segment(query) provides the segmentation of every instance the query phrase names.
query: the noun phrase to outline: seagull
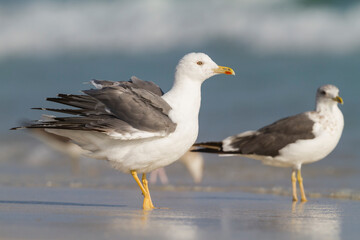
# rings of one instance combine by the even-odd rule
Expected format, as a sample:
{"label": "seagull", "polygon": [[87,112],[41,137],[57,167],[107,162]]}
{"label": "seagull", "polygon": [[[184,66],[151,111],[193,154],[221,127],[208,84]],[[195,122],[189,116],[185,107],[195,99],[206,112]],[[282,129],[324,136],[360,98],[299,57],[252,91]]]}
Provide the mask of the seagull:
{"label": "seagull", "polygon": [[197,143],[193,145],[199,148],[193,151],[200,152],[216,153],[222,156],[242,156],[253,159],[260,160],[265,164],[280,167],[292,167],[291,181],[292,179],[293,201],[297,201],[296,179],[298,181],[301,194],[301,202],[307,201],[303,185],[303,179],[301,175],[301,165],[318,161],[326,157],[336,146],[341,137],[344,125],[344,120],[343,115],[338,107],[338,103],[343,104],[342,98],[338,95],[339,89],[333,85],[325,85],[318,88],[316,95],[316,109],[296,115],[281,119],[256,131],[248,131],[232,136],[226,138],[220,142],[213,142]]}
{"label": "seagull", "polygon": [[[180,60],[176,68],[173,86],[168,92],[162,95],[162,91],[156,84],[133,77],[128,81],[120,81],[116,82],[103,80],[91,80],[96,89],[84,90],[81,95],[65,94],[59,94],[57,98],[50,98],[46,100],[76,107],[69,109],[61,109],[41,108],[39,109],[75,115],[65,117],[47,116],[47,120],[40,120],[26,126],[15,128],[41,128],[49,132],[69,139],[83,149],[86,156],[97,159],[107,160],[117,170],[131,174],[140,188],[144,197],[143,204],[143,210],[150,210],[155,208],[151,199],[146,173],[168,165],[180,158],[194,144],[198,134],[198,117],[201,101],[201,85],[207,79],[218,74],[235,75],[234,71],[228,67],[219,66],[207,55],[203,53],[189,53]],[[142,173],[142,181],[138,178],[138,173]]]}
{"label": "seagull", "polygon": [[[76,144],[75,144],[68,138],[47,132],[45,129],[39,128],[31,128],[33,129],[29,129],[31,134],[46,145],[56,151],[64,155],[70,159],[71,161],[71,168],[73,173],[75,174],[79,173],[79,167],[81,155],[84,153],[84,150],[81,148]],[[33,150],[36,152],[39,150]]]}
{"label": "seagull", "polygon": [[[190,174],[192,178],[194,183],[197,184],[201,183],[203,177],[204,161],[203,156],[199,153],[195,152],[191,152],[190,150],[183,155],[179,160],[182,164],[183,163]],[[150,183],[154,184],[158,181],[157,180],[158,175],[161,183],[162,184],[169,184],[169,181],[166,173],[165,168],[158,168],[150,173]]]}
{"label": "seagull", "polygon": [[197,184],[201,183],[203,178],[204,164],[204,160],[202,155],[196,152],[187,151],[189,152],[185,153],[180,159],[180,163],[181,161],[185,166],[189,172],[192,178],[194,183]]}

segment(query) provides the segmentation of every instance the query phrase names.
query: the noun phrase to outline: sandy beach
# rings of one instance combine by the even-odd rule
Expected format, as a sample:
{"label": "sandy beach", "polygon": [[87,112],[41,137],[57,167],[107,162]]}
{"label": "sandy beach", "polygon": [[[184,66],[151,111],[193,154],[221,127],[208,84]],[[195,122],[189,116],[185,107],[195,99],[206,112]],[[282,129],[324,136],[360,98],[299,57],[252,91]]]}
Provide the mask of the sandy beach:
{"label": "sandy beach", "polygon": [[255,194],[240,192],[159,191],[153,190],[153,199],[157,206],[168,208],[149,211],[140,210],[141,196],[137,188],[129,189],[55,188],[47,187],[38,188],[8,187],[0,187],[0,239],[142,239],[291,239],[356,239],[358,234],[360,203],[355,201],[318,198],[305,203],[292,204],[288,197],[262,194]]}

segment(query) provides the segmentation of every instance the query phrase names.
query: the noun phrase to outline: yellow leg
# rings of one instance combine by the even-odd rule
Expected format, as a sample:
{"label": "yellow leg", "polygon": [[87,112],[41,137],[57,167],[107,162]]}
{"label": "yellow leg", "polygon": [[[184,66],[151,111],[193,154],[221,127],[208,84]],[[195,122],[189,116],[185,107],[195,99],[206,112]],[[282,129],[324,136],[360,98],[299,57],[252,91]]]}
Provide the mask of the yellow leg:
{"label": "yellow leg", "polygon": [[304,188],[303,183],[303,179],[301,175],[301,171],[299,168],[298,172],[297,177],[299,184],[299,186],[301,194],[301,202],[307,202],[307,198],[306,197]]}
{"label": "yellow leg", "polygon": [[152,202],[149,189],[148,186],[148,182],[146,178],[146,173],[143,173],[142,178],[142,182],[145,189],[148,194],[148,199],[144,198],[144,202],[145,204],[145,200],[149,202],[146,204],[152,208],[150,209],[154,209],[155,208]]}
{"label": "yellow leg", "polygon": [[297,194],[296,179],[296,173],[294,169],[292,172],[292,174],[291,178],[292,184],[293,198],[293,202],[297,202],[298,198],[297,199]]}
{"label": "yellow leg", "polygon": [[131,173],[131,174],[139,186],[141,190],[144,197],[143,205],[143,209],[146,210],[150,210],[154,208],[154,207],[151,202],[150,194],[149,193],[144,186],[143,186],[138,177],[136,171],[132,170]]}

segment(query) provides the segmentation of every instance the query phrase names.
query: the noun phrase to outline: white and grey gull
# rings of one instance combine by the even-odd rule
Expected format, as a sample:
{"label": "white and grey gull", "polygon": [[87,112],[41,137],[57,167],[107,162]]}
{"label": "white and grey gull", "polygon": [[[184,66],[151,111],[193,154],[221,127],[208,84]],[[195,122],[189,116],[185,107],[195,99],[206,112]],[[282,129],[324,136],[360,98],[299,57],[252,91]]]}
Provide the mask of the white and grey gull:
{"label": "white and grey gull", "polygon": [[[170,164],[186,153],[196,140],[198,133],[198,117],[201,101],[201,85],[207,79],[217,74],[235,75],[234,71],[230,68],[217,65],[209,56],[203,53],[189,53],[180,60],[176,68],[173,86],[168,92],[163,95],[161,90],[155,83],[143,81],[134,77],[129,81],[121,81],[117,82],[97,80],[91,81],[97,89],[85,90],[81,95],[59,94],[57,98],[48,98],[47,100],[75,107],[70,109],[55,109],[43,108],[41,109],[75,115],[63,117],[48,116],[46,120],[40,120],[19,128],[42,128],[51,133],[68,138],[84,150],[84,154],[92,158],[108,160],[114,168],[126,173],[131,173],[141,190],[144,197],[143,204],[143,209],[154,209],[151,198],[146,175],[150,171]],[[142,173],[142,180],[138,179],[137,173]]]}
{"label": "white and grey gull", "polygon": [[293,201],[297,201],[296,180],[298,180],[301,194],[301,202],[307,201],[303,184],[303,179],[301,175],[301,168],[302,164],[308,164],[322,159],[332,152],[336,146],[342,134],[344,123],[343,115],[338,107],[338,103],[344,104],[342,98],[338,95],[339,89],[333,85],[325,85],[318,88],[316,95],[316,108],[315,110],[284,118],[275,122],[256,131],[247,131],[234,136],[230,136],[219,142],[207,142],[194,144],[198,148],[194,151],[203,152],[216,153],[222,156],[231,156],[235,155],[242,156],[262,161],[264,164],[281,167],[292,167],[292,188]]}

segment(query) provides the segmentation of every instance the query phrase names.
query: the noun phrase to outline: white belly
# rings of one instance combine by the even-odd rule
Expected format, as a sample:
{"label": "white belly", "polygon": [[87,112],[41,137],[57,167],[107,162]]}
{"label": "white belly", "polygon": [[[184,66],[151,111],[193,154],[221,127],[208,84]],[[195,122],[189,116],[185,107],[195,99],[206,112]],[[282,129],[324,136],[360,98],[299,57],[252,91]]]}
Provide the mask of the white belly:
{"label": "white belly", "polygon": [[183,126],[178,126],[176,130],[168,136],[136,140],[116,140],[111,138],[105,134],[97,132],[76,131],[62,130],[48,130],[51,132],[60,135],[69,137],[75,141],[81,148],[85,150],[85,155],[92,158],[104,160],[108,160],[113,167],[123,172],[129,172],[134,169],[140,173],[149,172],[155,169],[169,165],[184,155],[196,140],[198,133],[198,127],[197,122],[194,124]]}
{"label": "white belly", "polygon": [[106,159],[110,161],[112,166],[117,169],[124,172],[128,172],[131,170],[135,170],[140,173],[149,172],[155,169],[166,166],[177,160],[183,155],[185,154],[195,141],[198,133],[197,129],[192,129],[191,131],[183,132],[175,132],[164,138],[158,138],[146,140],[142,140],[140,145],[139,141],[125,142],[113,142],[113,147],[103,150],[101,154],[105,154]]}
{"label": "white belly", "polygon": [[300,168],[302,164],[312,163],[313,162],[318,161],[322,159],[332,152],[336,146],[341,136],[335,138],[330,136],[329,134],[324,134],[314,139],[308,140],[299,140],[296,142],[287,146],[279,151],[280,155],[274,158],[274,161],[276,161],[280,164],[282,163],[296,168]]}

